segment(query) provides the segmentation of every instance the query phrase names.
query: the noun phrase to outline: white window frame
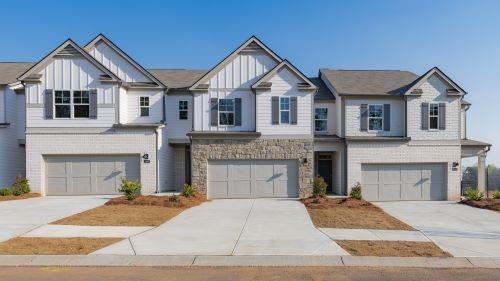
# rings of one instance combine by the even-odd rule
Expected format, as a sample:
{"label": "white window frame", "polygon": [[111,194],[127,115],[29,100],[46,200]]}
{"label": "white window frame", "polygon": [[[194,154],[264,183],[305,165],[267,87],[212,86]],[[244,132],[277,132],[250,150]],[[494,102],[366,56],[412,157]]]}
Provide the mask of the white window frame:
{"label": "white window frame", "polygon": [[[368,104],[368,109],[367,107],[368,113],[367,111],[368,116],[367,121],[368,122],[367,127],[368,131],[373,132],[379,132],[384,130],[384,108],[383,104]],[[370,108],[376,106],[380,106],[382,109],[382,113],[381,117],[370,117]],[[381,123],[382,125],[380,130],[376,130],[370,129],[370,119],[381,119],[382,122]]]}
{"label": "white window frame", "polygon": [[[428,113],[429,111],[428,122],[429,126],[428,127],[430,131],[435,131],[439,130],[439,120],[440,112],[439,103],[435,102],[431,102],[432,103],[429,103]],[[431,106],[433,106],[434,104],[437,108],[437,115],[432,115],[431,117]],[[431,118],[436,118],[436,128],[431,128]]]}
{"label": "white window frame", "polygon": [[[139,116],[142,117],[150,117],[150,97],[148,96],[139,96]],[[148,114],[146,115],[142,115],[142,110],[143,108],[147,108],[148,112]],[[142,100],[143,98],[147,99],[147,105],[142,105]]]}
{"label": "white window frame", "polygon": [[[56,119],[90,119],[90,92],[89,90],[54,90],[53,99],[53,118]],[[75,111],[74,108],[75,105],[88,105],[89,109],[89,117],[75,117],[74,114]],[[79,92],[88,92],[89,98],[89,102],[87,103],[75,103],[74,100],[74,91]],[[62,105],[69,106],[70,110],[70,117],[57,117],[57,113],[56,108],[57,105]],[[70,96],[69,94],[70,102],[68,103],[56,103],[56,92],[69,92]]]}
{"label": "white window frame", "polygon": [[[314,109],[314,131],[318,133],[324,133],[328,132],[328,108],[324,107],[319,107]],[[326,112],[326,118],[324,119],[317,119],[316,116],[316,110],[318,110],[319,109],[324,109]],[[317,130],[316,123],[316,121],[325,121],[326,123],[326,127],[324,131],[321,131]]]}
{"label": "white window frame", "polygon": [[[179,100],[178,103],[178,119],[181,120],[187,120],[189,119],[188,112],[189,108],[189,104],[187,100]],[[186,108],[185,109],[181,109],[181,102],[185,102],[186,106]],[[181,118],[181,112],[186,112],[186,118],[184,119]]]}
{"label": "white window frame", "polygon": [[[290,97],[280,97],[279,102],[279,122],[280,124],[284,124],[289,125],[290,123],[291,116],[290,115]],[[288,112],[288,122],[282,122],[282,113],[284,112]],[[282,100],[287,100],[288,102],[288,109],[282,109],[281,104],[282,106]]]}
{"label": "white window frame", "polygon": [[[228,127],[233,126],[235,126],[235,116],[236,118],[235,109],[235,100],[233,99],[229,99],[225,98],[227,99],[219,99],[218,102],[218,126]],[[221,113],[231,114],[232,113],[233,115],[232,124],[223,124],[219,123],[222,121],[220,119]],[[233,106],[233,110],[225,110],[221,110],[221,102],[222,100],[227,101],[231,101]],[[226,104],[226,109],[227,109],[227,105]]]}

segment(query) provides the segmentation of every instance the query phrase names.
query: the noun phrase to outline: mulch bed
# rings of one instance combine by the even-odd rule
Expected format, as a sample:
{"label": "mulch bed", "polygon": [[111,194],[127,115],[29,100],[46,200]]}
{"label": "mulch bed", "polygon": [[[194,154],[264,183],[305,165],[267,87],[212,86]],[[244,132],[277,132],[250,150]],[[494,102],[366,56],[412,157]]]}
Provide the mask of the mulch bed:
{"label": "mulch bed", "polygon": [[20,200],[25,199],[31,198],[38,197],[41,195],[37,193],[25,193],[27,194],[22,194],[18,196],[10,195],[4,196],[0,196],[0,201],[1,201]]}
{"label": "mulch bed", "polygon": [[464,200],[460,201],[460,203],[474,207],[479,208],[491,210],[495,211],[500,212],[500,199],[493,199],[489,198],[481,201]]}
{"label": "mulch bed", "polygon": [[0,244],[0,255],[87,255],[97,250],[123,240],[123,238],[46,238],[24,237],[16,237],[1,243]]}
{"label": "mulch bed", "polygon": [[349,198],[308,198],[302,200],[306,207],[315,226],[319,228],[338,228],[361,229],[374,229],[397,230],[414,230],[412,227],[400,221],[386,213],[378,207],[366,201]]}
{"label": "mulch bed", "polygon": [[117,197],[112,199],[105,203],[105,205],[129,205],[152,206],[159,206],[177,208],[187,208],[198,205],[206,201],[206,196],[201,194],[192,197],[176,196],[156,196],[152,195],[144,196],[139,196],[132,200],[127,200],[125,196]]}
{"label": "mulch bed", "polygon": [[453,257],[449,253],[444,251],[432,242],[420,242],[398,241],[376,241],[354,240],[336,240],[335,242],[338,244],[350,254],[354,256],[368,256],[391,257]]}

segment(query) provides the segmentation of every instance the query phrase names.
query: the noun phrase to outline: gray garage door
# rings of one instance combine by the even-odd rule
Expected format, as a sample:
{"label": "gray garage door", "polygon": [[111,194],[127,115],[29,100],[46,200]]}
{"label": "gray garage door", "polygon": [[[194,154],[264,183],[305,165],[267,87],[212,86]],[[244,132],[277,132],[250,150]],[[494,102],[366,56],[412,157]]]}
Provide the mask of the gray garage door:
{"label": "gray garage door", "polygon": [[120,179],[124,177],[131,180],[140,180],[139,156],[51,156],[45,158],[46,176],[46,187],[47,195],[76,195],[99,194],[117,194],[120,184]]}
{"label": "gray garage door", "polygon": [[248,198],[271,197],[298,197],[298,178],[297,161],[289,160],[223,160],[219,161],[208,161],[208,198]]}
{"label": "gray garage door", "polygon": [[363,196],[366,200],[375,201],[410,200],[446,200],[446,164],[362,164],[362,190]]}

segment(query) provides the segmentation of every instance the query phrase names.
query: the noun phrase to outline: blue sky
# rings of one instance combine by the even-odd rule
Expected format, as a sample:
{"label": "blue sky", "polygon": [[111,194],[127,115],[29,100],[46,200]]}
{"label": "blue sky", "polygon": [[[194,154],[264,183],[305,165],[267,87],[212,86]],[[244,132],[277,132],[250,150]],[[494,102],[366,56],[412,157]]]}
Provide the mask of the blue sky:
{"label": "blue sky", "polygon": [[306,74],[315,75],[320,67],[348,69],[402,69],[421,74],[433,66],[438,66],[469,93],[465,98],[473,104],[468,116],[468,137],[495,144],[487,159],[500,167],[500,109],[500,94],[496,83],[500,78],[500,1],[251,1],[97,1],[2,1],[0,61],[36,61],[69,37],[83,45],[99,33],[105,34],[146,68],[210,68],[251,35],[256,35],[283,58],[287,58]]}

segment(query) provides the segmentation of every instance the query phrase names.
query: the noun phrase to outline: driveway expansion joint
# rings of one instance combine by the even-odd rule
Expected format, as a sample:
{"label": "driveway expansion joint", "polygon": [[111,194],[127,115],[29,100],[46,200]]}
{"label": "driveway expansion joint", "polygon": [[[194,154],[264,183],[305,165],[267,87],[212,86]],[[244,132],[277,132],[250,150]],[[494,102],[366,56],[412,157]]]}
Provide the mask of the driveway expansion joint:
{"label": "driveway expansion joint", "polygon": [[235,244],[231,252],[231,255],[234,255],[234,252],[240,240],[241,236],[243,233],[248,222],[248,220],[250,216],[254,206],[256,200],[254,199],[252,202],[252,204],[248,213],[246,217],[245,221],[241,230],[239,234]]}

